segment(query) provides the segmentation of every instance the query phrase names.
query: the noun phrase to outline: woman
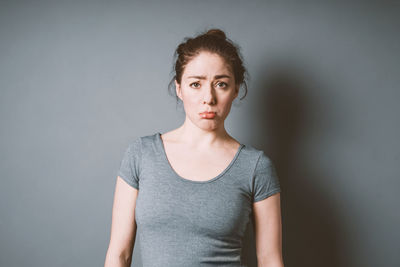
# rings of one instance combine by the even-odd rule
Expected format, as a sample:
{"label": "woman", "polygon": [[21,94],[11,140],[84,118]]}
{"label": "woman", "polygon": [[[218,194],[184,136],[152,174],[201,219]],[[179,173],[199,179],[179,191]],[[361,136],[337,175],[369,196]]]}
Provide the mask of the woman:
{"label": "woman", "polygon": [[226,37],[224,32],[218,29],[213,29],[194,38],[187,38],[176,50],[177,59],[174,68],[176,74],[170,84],[174,81],[177,97],[183,102],[186,118],[183,124],[178,128],[166,133],[157,133],[139,137],[131,142],[125,152],[118,174],[114,198],[110,244],[107,252],[105,266],[130,266],[137,228],[143,266],[183,267],[200,266],[244,266],[241,261],[242,237],[250,220],[253,215],[258,266],[282,267],[281,236],[280,185],[273,164],[263,151],[239,142],[229,135],[224,127],[224,122],[229,113],[232,103],[237,96],[241,85],[246,85],[245,78],[246,71],[244,67],[237,47]]}

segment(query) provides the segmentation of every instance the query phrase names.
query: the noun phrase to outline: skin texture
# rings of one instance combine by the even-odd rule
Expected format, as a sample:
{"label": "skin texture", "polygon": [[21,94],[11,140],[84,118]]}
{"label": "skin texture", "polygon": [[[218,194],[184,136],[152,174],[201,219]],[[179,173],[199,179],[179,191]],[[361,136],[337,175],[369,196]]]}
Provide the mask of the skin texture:
{"label": "skin texture", "polygon": [[[229,114],[232,103],[238,95],[239,85],[235,84],[235,80],[230,66],[219,55],[206,52],[202,52],[185,66],[180,85],[175,81],[177,95],[183,102],[186,115],[184,123],[178,128],[161,135],[168,160],[173,168],[182,178],[200,181],[212,179],[224,170],[232,160],[238,148],[240,143],[227,133],[223,124]],[[117,177],[114,199],[112,221],[110,242],[106,256],[105,267],[118,266],[130,266],[136,233],[136,226],[134,215],[138,190],[130,186],[121,178]],[[258,262],[258,267],[283,267],[281,243],[281,227],[280,192],[263,200],[253,204],[255,224],[256,249]],[[214,119],[204,119],[198,113],[206,111],[217,111]],[[215,77],[223,74],[229,77]]]}
{"label": "skin texture", "polygon": [[258,267],[283,267],[284,265],[282,255],[282,237],[281,216],[280,197],[280,193],[277,193],[263,200],[253,203],[254,229],[255,234],[256,250],[258,265]]}
{"label": "skin texture", "polygon": [[109,246],[107,252],[104,267],[114,267],[131,266],[132,254],[135,241],[136,233],[135,211],[137,195],[138,195],[138,190],[127,184],[122,178],[118,176],[115,189],[112,216],[111,234]]}

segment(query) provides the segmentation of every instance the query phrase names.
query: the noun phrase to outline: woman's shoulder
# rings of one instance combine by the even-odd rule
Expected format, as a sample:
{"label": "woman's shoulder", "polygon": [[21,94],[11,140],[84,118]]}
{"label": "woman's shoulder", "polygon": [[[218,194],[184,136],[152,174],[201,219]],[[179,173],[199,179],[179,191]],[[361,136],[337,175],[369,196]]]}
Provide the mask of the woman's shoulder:
{"label": "woman's shoulder", "polygon": [[140,135],[135,137],[132,137],[128,142],[128,149],[132,152],[140,150],[149,145],[149,144],[153,144],[156,140],[159,133],[157,132],[155,133],[148,134],[144,135]]}
{"label": "woman's shoulder", "polygon": [[136,138],[141,140],[141,142],[152,142],[157,139],[160,134],[159,132],[154,132],[152,133],[151,133],[139,136],[140,137]]}
{"label": "woman's shoulder", "polygon": [[243,147],[243,150],[244,148],[247,152],[255,154],[259,153],[264,150],[262,150],[250,144],[246,143],[242,143]]}
{"label": "woman's shoulder", "polygon": [[243,147],[241,153],[251,161],[258,161],[261,157],[269,159],[269,157],[264,150],[250,144],[243,144]]}
{"label": "woman's shoulder", "polygon": [[156,139],[159,132],[154,132],[156,133],[152,133],[143,135],[137,135],[136,137],[132,137],[129,142],[130,145],[146,142],[148,142]]}

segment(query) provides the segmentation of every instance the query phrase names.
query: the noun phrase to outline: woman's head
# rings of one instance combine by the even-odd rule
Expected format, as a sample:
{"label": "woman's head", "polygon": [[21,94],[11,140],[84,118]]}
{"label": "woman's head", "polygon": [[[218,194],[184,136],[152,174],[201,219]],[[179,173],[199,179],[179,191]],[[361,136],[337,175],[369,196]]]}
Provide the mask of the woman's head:
{"label": "woman's head", "polygon": [[207,52],[219,55],[229,67],[234,76],[234,77],[238,90],[242,85],[245,91],[244,95],[239,99],[243,99],[247,94],[247,86],[248,72],[244,66],[239,46],[235,44],[228,38],[222,30],[218,29],[211,29],[192,38],[186,37],[182,43],[178,45],[178,46],[174,53],[175,62],[174,63],[173,70],[175,74],[169,84],[170,89],[174,85],[181,84],[183,74],[188,63],[202,52]]}
{"label": "woman's head", "polygon": [[[186,114],[190,121],[204,130],[214,130],[222,126],[225,119],[228,115],[233,101],[238,95],[240,86],[244,85],[247,95],[247,87],[246,82],[247,74],[237,47],[230,41],[226,37],[223,31],[217,29],[213,29],[194,38],[186,38],[186,41],[179,45],[175,52],[177,58],[174,67],[175,75],[170,84],[174,82],[176,95],[183,103]],[[204,111],[214,111],[217,115],[209,117],[199,114]]]}

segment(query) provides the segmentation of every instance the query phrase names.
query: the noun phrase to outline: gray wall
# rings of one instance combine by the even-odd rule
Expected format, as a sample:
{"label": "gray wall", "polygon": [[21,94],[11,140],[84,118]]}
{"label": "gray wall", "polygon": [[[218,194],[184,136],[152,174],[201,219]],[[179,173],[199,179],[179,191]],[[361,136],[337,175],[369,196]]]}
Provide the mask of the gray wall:
{"label": "gray wall", "polygon": [[[146,2],[118,1],[10,1],[0,2],[0,117],[1,121],[0,240],[0,266],[102,266],[109,239],[112,204],[116,175],[123,151],[130,140],[142,135],[168,131],[177,127],[183,122],[183,111],[175,107],[175,99],[167,94],[167,87],[171,74],[173,51],[185,36],[191,36],[210,27],[220,27],[236,42],[240,44],[251,78],[248,97],[234,106],[226,123],[229,133],[242,142],[265,150],[275,162],[282,186],[283,240],[285,266],[364,266],[400,266],[399,243],[400,239],[399,190],[400,125],[398,120],[400,91],[399,55],[400,1],[355,2],[293,1],[174,1]],[[254,266],[254,248],[252,232],[249,227],[244,256],[250,266]],[[134,266],[140,266],[140,250],[134,249]]]}

